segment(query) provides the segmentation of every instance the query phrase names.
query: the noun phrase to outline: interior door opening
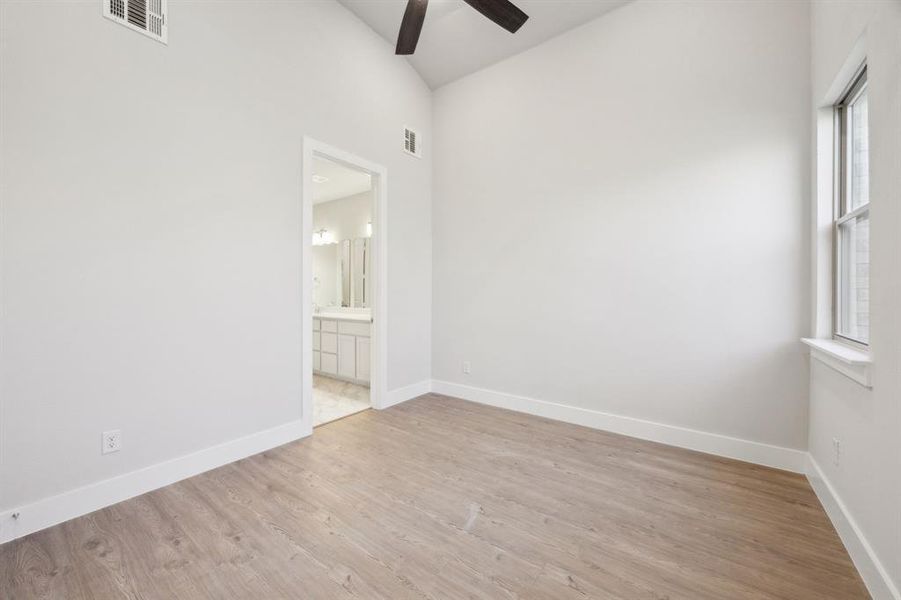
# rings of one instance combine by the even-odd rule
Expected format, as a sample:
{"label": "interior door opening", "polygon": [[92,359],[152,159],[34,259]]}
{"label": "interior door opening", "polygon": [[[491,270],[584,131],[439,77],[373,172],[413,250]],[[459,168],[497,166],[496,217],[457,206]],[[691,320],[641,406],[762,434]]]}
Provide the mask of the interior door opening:
{"label": "interior door opening", "polygon": [[310,429],[353,415],[370,408],[381,408],[384,396],[385,312],[385,289],[382,283],[385,270],[385,242],[384,235],[386,188],[386,172],[382,167],[310,139],[304,139],[303,199],[304,245],[304,382],[303,419]]}
{"label": "interior door opening", "polygon": [[370,408],[371,307],[371,289],[373,282],[371,261],[372,211],[372,178],[369,173],[316,155],[313,160],[312,256],[313,270],[312,292],[313,314],[312,340],[313,362],[313,427],[318,426]]}

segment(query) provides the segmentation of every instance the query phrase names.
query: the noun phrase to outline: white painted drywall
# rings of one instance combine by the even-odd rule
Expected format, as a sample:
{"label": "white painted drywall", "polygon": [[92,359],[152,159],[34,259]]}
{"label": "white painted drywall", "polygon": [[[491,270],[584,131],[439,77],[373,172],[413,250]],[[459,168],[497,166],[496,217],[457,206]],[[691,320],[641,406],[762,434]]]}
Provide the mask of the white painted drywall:
{"label": "white painted drywall", "polygon": [[[809,6],[802,2],[635,2],[526,52],[436,91],[434,108],[433,287],[433,375],[436,379],[797,449],[806,448],[808,365],[799,341],[808,323],[808,244],[806,236],[809,156]],[[472,361],[472,375],[461,374],[461,361]]]}
{"label": "white painted drywall", "polygon": [[[389,175],[388,390],[409,386],[430,377],[430,151],[420,161],[402,153],[403,124],[418,128],[430,140],[431,102],[428,87],[386,42],[336,2],[170,2],[168,47],[101,17],[100,1],[60,2],[0,2],[0,65],[2,317],[0,436],[0,511],[299,419],[301,407],[301,316],[300,197],[302,137],[307,135],[387,167]],[[122,429],[123,451],[100,455],[101,430]]]}
{"label": "white painted drywall", "polygon": [[[901,2],[847,1],[814,1],[812,12],[812,108],[818,109],[836,100],[831,95],[845,83],[838,80],[848,59],[862,47],[868,66],[871,203],[871,255],[870,290],[871,306],[872,390],[868,390],[818,362],[811,363],[809,452],[822,470],[896,588],[901,589],[901,344],[901,322],[898,311],[901,306],[901,271],[898,267],[901,254],[901,168],[898,161],[901,149]],[[839,464],[834,461],[833,438],[840,441]],[[828,269],[829,251],[818,253]],[[826,195],[832,190],[826,173],[826,185],[820,187]],[[831,152],[828,139],[816,144]],[[823,303],[829,302],[827,286]]]}

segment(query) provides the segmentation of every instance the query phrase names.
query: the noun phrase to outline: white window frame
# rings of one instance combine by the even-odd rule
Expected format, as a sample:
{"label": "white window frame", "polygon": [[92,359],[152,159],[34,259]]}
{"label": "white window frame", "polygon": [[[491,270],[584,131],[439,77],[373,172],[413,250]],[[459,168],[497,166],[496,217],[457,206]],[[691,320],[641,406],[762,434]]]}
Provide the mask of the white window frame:
{"label": "white window frame", "polygon": [[838,103],[834,106],[835,120],[835,162],[833,240],[833,339],[864,350],[869,349],[869,343],[850,337],[842,332],[841,316],[842,312],[843,284],[840,249],[841,245],[841,226],[845,223],[865,215],[869,216],[870,207],[869,198],[866,203],[850,211],[850,187],[851,183],[848,179],[851,141],[848,129],[849,108],[867,88],[867,68],[865,63],[858,69]]}

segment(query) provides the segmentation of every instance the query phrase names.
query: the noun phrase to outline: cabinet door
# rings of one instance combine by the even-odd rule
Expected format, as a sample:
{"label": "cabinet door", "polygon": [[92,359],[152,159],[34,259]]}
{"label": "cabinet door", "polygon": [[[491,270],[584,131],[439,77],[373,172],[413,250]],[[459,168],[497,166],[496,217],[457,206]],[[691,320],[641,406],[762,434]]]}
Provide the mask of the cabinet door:
{"label": "cabinet door", "polygon": [[356,379],[368,382],[370,381],[370,338],[366,337],[356,337]]}
{"label": "cabinet door", "polygon": [[314,371],[319,371],[321,368],[321,357],[320,352],[314,351],[312,354],[312,367]]}
{"label": "cabinet door", "polygon": [[355,337],[350,335],[338,335],[338,373],[340,376],[352,379],[356,377],[356,350]]}
{"label": "cabinet door", "polygon": [[320,350],[321,333],[315,330],[312,334],[312,347],[315,352]]}
{"label": "cabinet door", "polygon": [[333,333],[321,333],[320,338],[320,345],[319,349],[323,352],[332,353],[337,353],[337,335]]}
{"label": "cabinet door", "polygon": [[321,353],[320,362],[321,362],[320,371],[327,374],[337,374],[337,354]]}

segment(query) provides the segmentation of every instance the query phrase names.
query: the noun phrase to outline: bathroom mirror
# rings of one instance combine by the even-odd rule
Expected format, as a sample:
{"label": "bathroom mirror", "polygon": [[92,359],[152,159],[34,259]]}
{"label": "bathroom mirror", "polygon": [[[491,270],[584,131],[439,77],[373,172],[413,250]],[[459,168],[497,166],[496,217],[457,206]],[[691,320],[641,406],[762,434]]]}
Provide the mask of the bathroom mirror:
{"label": "bathroom mirror", "polygon": [[351,306],[356,307],[370,307],[369,301],[370,297],[369,291],[370,251],[370,239],[366,238],[353,239],[352,250],[352,260],[351,273],[352,277],[351,288]]}
{"label": "bathroom mirror", "polygon": [[346,307],[351,306],[351,270],[352,266],[351,261],[351,240],[342,240],[339,244],[339,277],[340,287],[339,289],[341,302],[339,306]]}
{"label": "bathroom mirror", "polygon": [[336,243],[313,246],[313,303],[320,307],[370,307],[370,279],[369,274],[371,262],[370,255],[370,238],[359,238],[354,240],[346,239]]}

